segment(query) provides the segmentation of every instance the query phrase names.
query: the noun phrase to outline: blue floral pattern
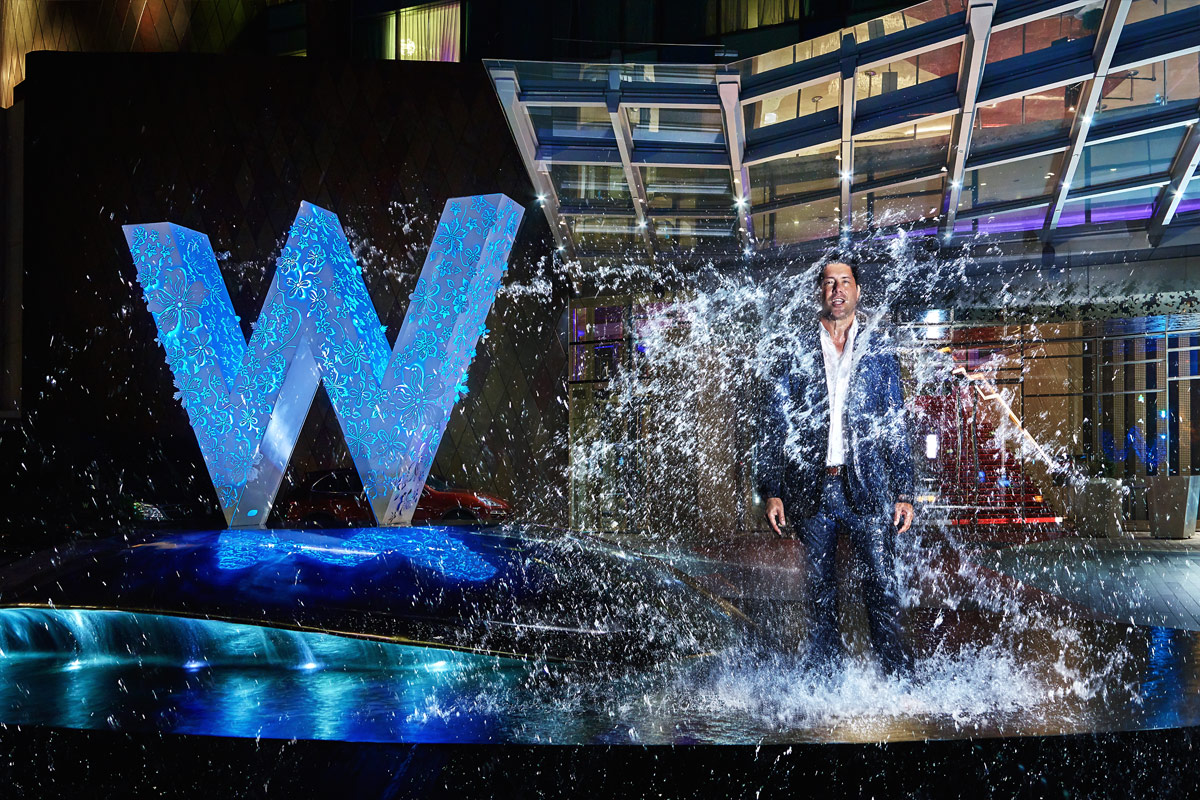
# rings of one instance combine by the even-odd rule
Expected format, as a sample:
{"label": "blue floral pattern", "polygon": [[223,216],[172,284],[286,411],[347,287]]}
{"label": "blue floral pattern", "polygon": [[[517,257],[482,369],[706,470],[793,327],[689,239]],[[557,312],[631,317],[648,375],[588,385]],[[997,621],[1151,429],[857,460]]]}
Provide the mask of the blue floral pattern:
{"label": "blue floral pattern", "polygon": [[[227,521],[238,528],[264,525],[274,494],[268,462],[283,470],[300,430],[316,380],[324,381],[378,522],[385,525],[403,523],[411,516],[456,399],[465,393],[466,372],[498,289],[523,211],[503,194],[451,200],[445,207],[394,348],[388,342],[336,214],[303,202],[279,258],[264,307],[246,342],[207,236],[173,224],[130,225],[123,228],[140,284],[185,407]],[[270,424],[281,414],[289,415],[281,427]],[[265,436],[267,428],[289,434]],[[309,365],[294,373],[298,361]]]}

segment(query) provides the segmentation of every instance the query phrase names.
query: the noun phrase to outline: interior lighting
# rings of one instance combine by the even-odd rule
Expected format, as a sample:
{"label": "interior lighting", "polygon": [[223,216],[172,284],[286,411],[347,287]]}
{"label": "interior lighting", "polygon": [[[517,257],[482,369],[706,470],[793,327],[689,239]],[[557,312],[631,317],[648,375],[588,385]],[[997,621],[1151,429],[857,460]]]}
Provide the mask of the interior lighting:
{"label": "interior lighting", "polygon": [[739,208],[746,208],[746,198],[742,197],[738,197],[735,201],[735,205]]}
{"label": "interior lighting", "polygon": [[843,181],[848,182],[851,180],[851,174],[846,171],[840,171],[840,176]]}
{"label": "interior lighting", "polygon": [[938,452],[938,436],[934,432],[926,435],[925,448],[927,459],[936,459]]}

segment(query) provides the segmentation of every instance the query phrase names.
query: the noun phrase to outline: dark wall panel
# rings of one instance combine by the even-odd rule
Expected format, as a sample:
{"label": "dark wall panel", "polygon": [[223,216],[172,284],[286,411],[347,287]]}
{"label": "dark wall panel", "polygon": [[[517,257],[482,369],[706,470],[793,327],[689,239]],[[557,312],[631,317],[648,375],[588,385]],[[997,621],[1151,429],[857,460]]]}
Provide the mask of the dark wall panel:
{"label": "dark wall panel", "polygon": [[[379,62],[329,63],[311,59],[247,59],[232,57],[34,53],[28,58],[28,78],[17,92],[25,120],[25,373],[23,418],[0,429],[0,454],[15,476],[4,514],[12,531],[42,519],[56,528],[102,525],[123,513],[122,504],[137,495],[202,497],[211,503],[212,491],[134,279],[120,224],[169,220],[209,235],[246,334],[260,309],[278,252],[301,199],[338,212],[356,248],[378,313],[393,341],[442,206],[448,197],[502,191],[528,207],[511,260],[508,282],[520,285],[541,273],[554,246],[492,89],[480,65]],[[557,330],[567,301],[563,289],[502,295],[487,322],[490,331],[469,374],[469,394],[453,415],[434,468],[461,483],[487,489],[554,518],[559,511],[540,502],[565,476],[565,428],[564,349]],[[323,391],[318,396],[294,463],[300,469],[350,463]]]}

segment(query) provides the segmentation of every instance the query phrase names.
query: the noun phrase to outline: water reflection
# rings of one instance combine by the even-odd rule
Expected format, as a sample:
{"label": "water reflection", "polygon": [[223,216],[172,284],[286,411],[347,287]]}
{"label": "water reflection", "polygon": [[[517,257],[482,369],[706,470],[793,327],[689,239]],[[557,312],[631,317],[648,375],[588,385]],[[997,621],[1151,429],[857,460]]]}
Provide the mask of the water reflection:
{"label": "water reflection", "polygon": [[0,722],[92,729],[147,730],[216,735],[364,741],[448,742],[679,743],[864,742],[1046,734],[1200,724],[1197,635],[1167,629],[1082,623],[1069,629],[1001,635],[1002,616],[966,613],[912,621],[920,656],[913,680],[888,679],[870,662],[853,657],[837,673],[815,674],[794,653],[740,651],[658,665],[635,672],[543,663],[227,623],[114,612],[5,609],[0,615]]}

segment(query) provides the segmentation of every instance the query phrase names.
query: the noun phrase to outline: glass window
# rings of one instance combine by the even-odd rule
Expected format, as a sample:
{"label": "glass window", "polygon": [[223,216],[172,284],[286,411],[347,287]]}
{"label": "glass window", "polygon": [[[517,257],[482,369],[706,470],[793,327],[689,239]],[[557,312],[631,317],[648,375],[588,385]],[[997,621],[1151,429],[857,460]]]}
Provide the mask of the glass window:
{"label": "glass window", "polygon": [[515,70],[521,83],[556,80],[590,82],[607,84],[611,74],[615,73],[621,82],[652,82],[710,85],[714,83],[717,69],[715,65],[696,64],[612,63],[536,62],[500,60],[488,61],[489,67]]}
{"label": "glass window", "polygon": [[586,306],[573,304],[571,310],[572,342],[599,341],[610,341],[624,338],[624,305],[616,305]]}
{"label": "glass window", "polygon": [[575,244],[582,254],[620,252],[644,249],[644,244],[641,234],[635,227],[634,218],[565,216]]}
{"label": "glass window", "polygon": [[664,218],[656,217],[654,221],[656,242],[661,250],[689,250],[693,249],[708,252],[733,252],[738,246],[736,218],[706,218],[692,217]]}
{"label": "glass window", "polygon": [[826,82],[808,86],[801,89],[748,104],[744,106],[745,122],[747,128],[752,130],[795,119],[821,111],[838,108],[841,80],[839,76],[833,76]]}
{"label": "glass window", "polygon": [[964,210],[987,204],[1037,198],[1051,194],[1056,184],[1060,164],[1063,157],[1062,152],[1048,155],[1020,160],[969,171],[965,175],[958,208]]}
{"label": "glass window", "polygon": [[571,352],[570,381],[575,382],[600,381],[610,380],[617,374],[624,359],[625,343],[621,342],[571,344]]}
{"label": "glass window", "polygon": [[1158,188],[1148,188],[1128,191],[1086,200],[1070,201],[1066,203],[1058,224],[1060,228],[1083,224],[1098,224],[1117,221],[1140,220],[1151,216],[1154,202],[1159,192]]}
{"label": "glass window", "polygon": [[1047,210],[1044,205],[1039,207],[1007,212],[983,215],[971,221],[976,232],[986,234],[1039,230],[1044,226]]}
{"label": "glass window", "polygon": [[667,143],[678,142],[700,144],[724,144],[722,111],[716,110],[703,110],[670,108],[630,107],[627,112],[635,144]]}
{"label": "glass window", "polygon": [[959,70],[962,44],[955,44],[856,72],[855,96],[857,101],[913,86],[950,75],[957,75]]}
{"label": "glass window", "polygon": [[940,217],[943,201],[943,179],[940,177],[928,180],[911,182],[898,186],[886,187],[870,192],[852,194],[853,221],[852,226],[855,231],[873,227],[901,224]]}
{"label": "glass window", "polygon": [[963,0],[930,0],[900,11],[854,26],[855,40],[860,43],[875,39],[962,12],[964,8]]}
{"label": "glass window", "polygon": [[838,234],[840,222],[840,202],[837,197],[754,215],[754,228],[757,239],[772,246],[778,246],[799,242],[832,237]]}
{"label": "glass window", "polygon": [[872,132],[855,138],[854,143],[854,163],[855,183],[897,176],[928,168],[932,169],[946,164],[953,117],[948,116],[912,125]]}
{"label": "glass window", "polygon": [[840,145],[836,142],[802,151],[794,156],[785,157],[750,166],[751,206],[798,195],[827,190],[832,191],[837,188],[839,177],[838,169]]}
{"label": "glass window", "polygon": [[607,142],[615,144],[615,135],[610,117],[606,109],[597,107],[531,106],[528,110],[540,144],[550,141],[568,142],[577,141],[592,144],[599,142]]}
{"label": "glass window", "polygon": [[394,58],[402,60],[454,62],[460,61],[460,1],[439,2],[408,8],[395,12],[397,37]]}
{"label": "glass window", "polygon": [[986,63],[989,64],[1044,49],[1056,44],[1095,35],[1102,15],[1102,7],[1087,5],[1052,16],[1033,20],[1021,25],[993,32],[988,43]]}
{"label": "glass window", "polygon": [[1068,136],[1082,85],[1077,84],[1071,87],[1058,87],[1011,99],[978,107],[975,115],[971,146],[972,155],[982,156],[1019,144]]}
{"label": "glass window", "polygon": [[550,174],[561,206],[592,207],[632,210],[632,201],[623,168],[619,166],[603,165],[573,165],[555,164],[550,166]]}
{"label": "glass window", "polygon": [[705,209],[731,212],[735,203],[729,170],[667,167],[652,167],[640,167],[647,196],[648,207],[653,210],[680,210]]}
{"label": "glass window", "polygon": [[1073,183],[1077,186],[1095,186],[1123,180],[1160,174],[1168,171],[1186,132],[1185,127],[1176,127],[1143,135],[1134,136],[1085,147]]}
{"label": "glass window", "polygon": [[1181,105],[1194,107],[1200,95],[1200,54],[1192,53],[1154,63],[1140,65],[1132,69],[1110,72],[1105,79],[1096,118],[1097,123],[1138,116],[1154,108]]}
{"label": "glass window", "polygon": [[1177,214],[1188,213],[1195,211],[1200,211],[1200,182],[1193,177],[1186,188],[1176,211]]}
{"label": "glass window", "polygon": [[1127,25],[1200,5],[1200,0],[1134,0],[1131,5],[1126,20]]}
{"label": "glass window", "polygon": [[840,50],[841,31],[836,31],[829,34],[788,47],[775,50],[739,63],[743,76],[758,74]]}

